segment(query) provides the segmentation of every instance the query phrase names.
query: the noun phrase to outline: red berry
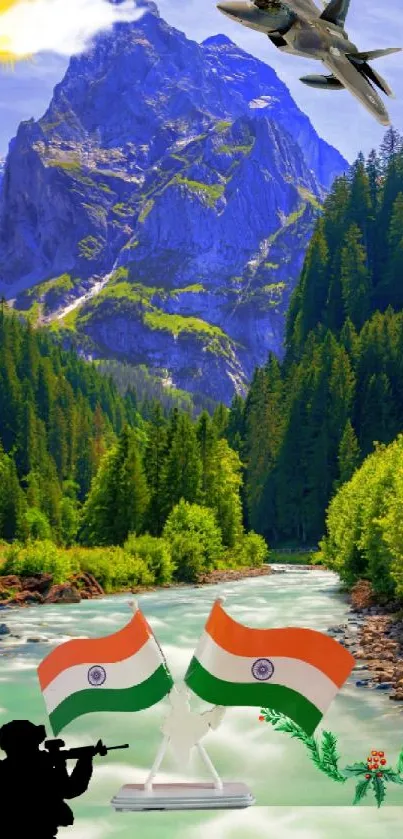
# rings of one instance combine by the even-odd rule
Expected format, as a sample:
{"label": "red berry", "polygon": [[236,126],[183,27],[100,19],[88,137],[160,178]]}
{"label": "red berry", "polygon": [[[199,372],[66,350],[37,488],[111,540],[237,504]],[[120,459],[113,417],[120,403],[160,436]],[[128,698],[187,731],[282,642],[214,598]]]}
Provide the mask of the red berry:
{"label": "red berry", "polygon": [[258,719],[260,720],[258,721],[264,721],[265,719],[265,717],[261,715],[260,715]]}
{"label": "red berry", "polygon": [[368,781],[371,777],[371,776],[370,774],[366,774],[365,777]]}
{"label": "red berry", "polygon": [[384,753],[383,751],[379,751],[378,754],[379,757],[384,757]]}
{"label": "red berry", "polygon": [[377,751],[373,751],[372,750],[371,755],[376,757],[378,755]]}
{"label": "red berry", "polygon": [[380,762],[381,765],[386,765],[387,761],[385,759],[381,759]]}
{"label": "red berry", "polygon": [[377,777],[381,778],[382,776],[382,772],[378,772],[377,775]]}

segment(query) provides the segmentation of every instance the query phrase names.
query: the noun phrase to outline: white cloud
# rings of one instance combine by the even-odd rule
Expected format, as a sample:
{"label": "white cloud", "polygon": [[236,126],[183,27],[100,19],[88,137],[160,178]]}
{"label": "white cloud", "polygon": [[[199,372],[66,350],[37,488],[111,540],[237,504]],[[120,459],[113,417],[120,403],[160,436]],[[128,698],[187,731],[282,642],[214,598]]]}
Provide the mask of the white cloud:
{"label": "white cloud", "polygon": [[51,52],[66,56],[78,54],[84,50],[98,32],[109,29],[116,21],[130,22],[139,19],[144,13],[144,8],[137,8],[133,0],[126,0],[117,6],[106,0],[22,0],[0,16],[0,48],[6,49],[17,57],[45,52]]}

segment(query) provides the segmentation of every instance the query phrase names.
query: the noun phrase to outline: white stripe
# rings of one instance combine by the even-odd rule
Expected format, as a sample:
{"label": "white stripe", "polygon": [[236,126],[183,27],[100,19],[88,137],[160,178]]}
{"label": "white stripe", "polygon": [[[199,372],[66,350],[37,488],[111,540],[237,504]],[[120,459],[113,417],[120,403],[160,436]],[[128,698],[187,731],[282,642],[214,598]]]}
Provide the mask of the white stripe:
{"label": "white stripe", "polygon": [[[68,696],[78,691],[89,689],[97,691],[110,688],[121,689],[132,687],[140,684],[150,677],[163,662],[158,646],[153,638],[149,638],[143,646],[133,655],[118,662],[106,664],[96,660],[91,664],[84,664],[72,666],[59,673],[43,692],[46,707],[49,714]],[[96,665],[103,667],[106,673],[106,679],[102,685],[92,686],[88,678],[89,668]]]}
{"label": "white stripe", "polygon": [[320,670],[312,665],[296,658],[288,657],[266,656],[271,662],[274,668],[273,675],[265,681],[261,681],[253,676],[252,668],[259,657],[238,656],[228,652],[219,646],[205,630],[200,639],[195,656],[203,667],[213,676],[224,681],[240,684],[274,684],[281,685],[294,690],[306,697],[312,703],[324,714],[338,692],[339,688],[331,679]]}

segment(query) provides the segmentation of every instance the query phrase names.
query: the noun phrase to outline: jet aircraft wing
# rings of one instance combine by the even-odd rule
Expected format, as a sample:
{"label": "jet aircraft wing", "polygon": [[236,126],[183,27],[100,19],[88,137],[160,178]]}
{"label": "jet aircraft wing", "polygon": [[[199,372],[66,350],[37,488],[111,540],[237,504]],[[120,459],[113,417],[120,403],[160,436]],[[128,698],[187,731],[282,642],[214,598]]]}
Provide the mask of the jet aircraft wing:
{"label": "jet aircraft wing", "polygon": [[[304,21],[308,22],[314,19],[320,18],[321,11],[312,0],[280,0],[281,4],[289,9],[289,11],[293,13]],[[273,6],[273,0],[254,0],[254,5],[255,5],[262,9]]]}
{"label": "jet aircraft wing", "polygon": [[379,96],[372,86],[358,70],[353,65],[348,58],[337,50],[332,51],[326,55],[326,60],[322,61],[331,71],[334,76],[342,83],[344,87],[352,93],[382,125],[390,125],[390,121],[389,116],[383,103]]}

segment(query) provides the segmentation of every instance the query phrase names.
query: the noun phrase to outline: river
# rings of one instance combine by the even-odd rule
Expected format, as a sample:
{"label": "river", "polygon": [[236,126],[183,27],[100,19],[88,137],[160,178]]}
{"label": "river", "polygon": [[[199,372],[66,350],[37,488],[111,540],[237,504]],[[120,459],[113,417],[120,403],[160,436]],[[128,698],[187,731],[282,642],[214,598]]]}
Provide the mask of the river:
{"label": "river", "polygon": [[[94,775],[88,792],[73,804],[76,820],[73,828],[60,831],[62,839],[128,839],[138,835],[145,839],[206,839],[276,839],[363,839],[376,829],[378,837],[386,839],[401,832],[403,809],[403,788],[389,784],[386,803],[377,811],[372,795],[366,804],[351,808],[356,783],[352,780],[343,785],[331,781],[312,765],[302,744],[258,721],[259,708],[228,709],[220,728],[206,737],[204,744],[222,778],[246,782],[256,797],[256,805],[243,811],[168,813],[115,813],[109,803],[122,784],[142,781],[151,765],[160,741],[159,727],[168,704],[167,700],[139,714],[91,714],[73,722],[61,735],[69,746],[88,744],[102,738],[107,745],[129,742],[131,749],[95,759]],[[289,568],[286,573],[197,588],[174,588],[143,594],[138,601],[165,653],[175,679],[182,678],[216,596],[226,597],[225,608],[237,621],[254,627],[304,626],[323,631],[346,620],[347,604],[338,593],[338,580],[332,573]],[[27,717],[38,723],[47,721],[35,668],[55,644],[72,637],[97,637],[117,631],[130,619],[129,597],[120,595],[67,606],[36,607],[2,612],[0,617],[19,638],[4,639],[0,661],[0,722]],[[354,673],[337,697],[325,718],[325,727],[337,734],[342,757],[340,766],[366,758],[369,749],[383,749],[393,765],[403,742],[403,708],[380,692],[361,690],[354,686],[359,675]],[[184,780],[172,757],[167,755],[157,780]],[[189,769],[189,778],[209,780],[196,755]],[[195,701],[195,708],[207,707]]]}

